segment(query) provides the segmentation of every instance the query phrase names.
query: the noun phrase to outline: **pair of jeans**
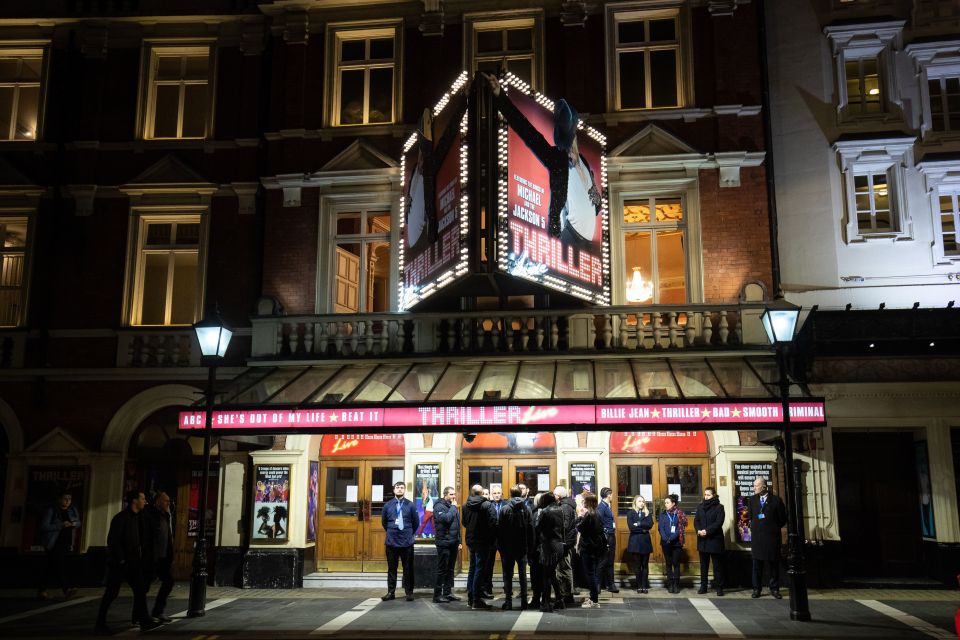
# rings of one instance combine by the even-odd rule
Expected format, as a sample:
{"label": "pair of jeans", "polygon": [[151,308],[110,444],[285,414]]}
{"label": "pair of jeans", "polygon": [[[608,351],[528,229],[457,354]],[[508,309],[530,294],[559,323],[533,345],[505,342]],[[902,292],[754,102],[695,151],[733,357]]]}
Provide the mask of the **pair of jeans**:
{"label": "pair of jeans", "polygon": [[123,582],[127,582],[133,592],[133,604],[132,619],[137,621],[142,625],[152,622],[147,613],[146,595],[147,591],[146,577],[140,565],[132,565],[126,564],[120,565],[112,564],[108,566],[105,590],[100,603],[97,620],[97,626],[105,626],[108,609],[119,593],[120,588]]}
{"label": "pair of jeans", "polygon": [[453,546],[437,545],[437,572],[434,593],[435,597],[452,593],[453,587],[453,573],[455,565],[457,553],[457,547]]}
{"label": "pair of jeans", "polygon": [[518,577],[520,589],[520,598],[526,602],[528,589],[527,576],[527,560],[525,556],[517,557],[506,555],[501,552],[501,560],[502,564],[504,593],[506,598],[512,598],[513,590],[513,585],[514,565],[518,570]]}
{"label": "pair of jeans", "polygon": [[174,585],[174,581],[171,570],[172,564],[172,557],[157,560],[153,568],[153,575],[149,576],[147,581],[146,588],[148,591],[150,584],[155,578],[160,580],[160,586],[155,601],[152,612],[154,617],[164,613],[168,597],[171,592]]}
{"label": "pair of jeans", "polygon": [[394,547],[389,545],[385,545],[386,556],[388,565],[388,571],[387,580],[389,593],[394,593],[396,588],[398,563],[402,564],[403,575],[402,580],[403,587],[406,594],[412,594],[414,587],[413,561],[414,551],[413,546],[403,547]]}
{"label": "pair of jeans", "polygon": [[482,547],[472,547],[469,549],[470,561],[467,580],[467,593],[470,598],[479,597],[482,592],[484,576],[484,570],[489,552],[488,548]]}
{"label": "pair of jeans", "polygon": [[724,584],[723,563],[723,555],[719,554],[700,552],[700,583],[702,588],[707,588],[709,579],[709,566],[712,558],[714,576],[714,587],[718,589],[722,588]]}
{"label": "pair of jeans", "polygon": [[616,556],[616,532],[605,532],[608,547],[605,556],[601,559],[601,563],[599,568],[601,588],[605,588],[612,589],[616,584],[614,573],[614,567]]}
{"label": "pair of jeans", "polygon": [[566,600],[573,598],[573,572],[572,559],[573,553],[572,549],[565,549],[564,554],[557,566],[557,576],[561,591],[561,595]]}
{"label": "pair of jeans", "polygon": [[[480,592],[493,594],[493,575],[494,567],[498,550],[496,546],[492,546],[488,550],[484,568]],[[501,563],[502,561],[502,552],[501,554]]]}
{"label": "pair of jeans", "polygon": [[683,549],[680,545],[672,546],[662,546],[662,549],[666,565],[666,577],[668,584],[672,581],[679,581],[680,577],[680,560]]}
{"label": "pair of jeans", "polygon": [[541,565],[541,608],[550,604],[551,585],[553,588],[554,597],[558,600],[562,600],[562,596],[557,575],[557,563]]}
{"label": "pair of jeans", "polygon": [[769,580],[768,582],[771,592],[779,590],[779,561],[762,560],[754,558],[752,561],[752,584],[754,591],[760,591],[762,587],[762,577],[764,566],[768,567]]}
{"label": "pair of jeans", "polygon": [[636,573],[637,589],[649,589],[649,553],[645,553],[643,554],[637,554],[637,568]]}
{"label": "pair of jeans", "polygon": [[598,602],[600,589],[600,575],[599,571],[602,560],[601,557],[582,550],[580,554],[589,590],[591,602]]}

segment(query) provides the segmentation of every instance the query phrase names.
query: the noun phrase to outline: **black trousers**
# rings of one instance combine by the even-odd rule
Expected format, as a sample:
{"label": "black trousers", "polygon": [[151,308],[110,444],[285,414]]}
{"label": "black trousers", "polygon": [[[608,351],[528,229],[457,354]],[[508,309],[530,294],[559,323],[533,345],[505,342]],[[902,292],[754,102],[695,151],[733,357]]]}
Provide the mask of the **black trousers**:
{"label": "black trousers", "polygon": [[536,602],[540,600],[542,589],[542,568],[535,555],[529,565],[530,569],[530,583],[533,594],[533,598]]}
{"label": "black trousers", "polygon": [[[481,585],[483,593],[493,594],[493,580],[492,582],[495,561],[498,553],[496,546],[492,546],[489,550],[483,570]],[[502,553],[501,555],[501,563],[503,562]]]}
{"label": "black trousers", "polygon": [[452,593],[454,581],[454,576],[453,574],[457,557],[457,546],[443,546],[439,545],[436,547],[437,553],[437,572],[434,591],[434,596],[446,595]]}
{"label": "black trousers", "polygon": [[680,561],[683,548],[679,546],[662,546],[666,567],[666,578],[668,582],[672,580],[678,581],[680,577]]}
{"label": "black trousers", "polygon": [[557,563],[547,565],[541,565],[541,607],[550,603],[551,585],[556,600],[562,600],[562,595],[557,574]]}
{"label": "black trousers", "polygon": [[572,597],[574,585],[573,578],[573,548],[565,548],[564,555],[561,559],[557,567],[558,579],[561,589],[563,598],[569,601]]}
{"label": "black trousers", "polygon": [[709,576],[708,571],[712,558],[714,576],[714,587],[718,589],[723,587],[724,583],[723,564],[723,554],[710,553],[700,552],[700,582],[702,587],[707,588]]}
{"label": "black trousers", "polygon": [[775,591],[779,590],[779,569],[780,571],[779,561],[772,561],[753,558],[752,563],[752,586],[755,591],[760,591],[762,588],[762,576],[765,565],[767,568],[769,577],[768,584],[771,591]]}
{"label": "black trousers", "polygon": [[594,602],[598,602],[600,587],[598,568],[601,562],[601,558],[586,551],[582,551],[580,556],[586,577],[590,594],[590,599]]}
{"label": "black trousers", "polygon": [[525,556],[517,557],[501,553],[501,557],[503,581],[504,593],[506,598],[512,598],[513,592],[513,586],[514,566],[517,567],[518,578],[520,589],[520,598],[525,601],[527,597],[528,586],[527,575],[527,560]]}
{"label": "black trousers", "polygon": [[68,547],[62,547],[54,546],[53,548],[46,551],[47,559],[47,563],[38,585],[38,591],[44,591],[51,583],[55,583],[65,593],[70,587],[67,577],[66,566],[66,557],[68,553]]}
{"label": "black trousers", "polygon": [[642,554],[637,554],[637,566],[636,573],[637,589],[649,589],[649,553],[644,553]]}
{"label": "black trousers", "polygon": [[132,619],[144,624],[150,622],[147,612],[146,596],[147,590],[147,581],[143,570],[140,566],[133,567],[122,565],[109,565],[107,572],[105,590],[100,605],[97,620],[99,626],[105,625],[108,609],[117,596],[123,582],[127,582],[132,589],[134,598],[133,602]]}
{"label": "black trousers", "polygon": [[414,587],[413,561],[414,549],[412,545],[407,547],[396,547],[385,545],[386,556],[388,565],[388,573],[387,577],[388,585],[388,592],[393,593],[396,588],[398,563],[402,564],[403,577],[402,578],[402,583],[405,593],[412,594]]}
{"label": "black trousers", "polygon": [[613,588],[616,584],[614,574],[614,567],[616,556],[616,534],[607,532],[606,536],[608,547],[606,555],[602,558],[601,563],[598,569],[600,576],[600,584],[601,588]]}
{"label": "black trousers", "polygon": [[162,558],[155,563],[153,569],[153,575],[149,576],[146,587],[147,591],[154,579],[160,579],[160,585],[152,611],[152,616],[157,616],[164,613],[168,597],[171,592],[174,585],[174,581],[171,570],[172,562],[172,557],[168,558]]}

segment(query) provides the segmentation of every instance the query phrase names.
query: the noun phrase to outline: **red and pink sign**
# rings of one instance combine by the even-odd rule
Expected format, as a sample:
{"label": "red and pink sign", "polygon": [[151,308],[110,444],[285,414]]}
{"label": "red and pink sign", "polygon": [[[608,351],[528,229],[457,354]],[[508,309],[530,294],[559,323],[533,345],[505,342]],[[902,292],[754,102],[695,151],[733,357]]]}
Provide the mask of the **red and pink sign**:
{"label": "red and pink sign", "polygon": [[[781,405],[775,402],[748,402],[706,403],[535,405],[444,406],[349,408],[222,410],[213,412],[212,428],[216,430],[261,431],[273,430],[339,432],[352,429],[423,430],[454,431],[495,429],[503,427],[594,425],[598,426],[700,424],[709,428],[724,425],[759,424],[776,424],[784,422]],[[825,423],[825,410],[823,401],[790,402],[791,423]],[[201,411],[180,412],[179,428],[183,430],[203,429],[205,414]]]}
{"label": "red and pink sign", "polygon": [[397,456],[403,456],[405,452],[405,440],[402,433],[389,433],[387,434],[327,434],[323,436],[320,449],[320,455],[325,457],[336,456],[357,456],[361,457],[382,455]]}
{"label": "red and pink sign", "polygon": [[639,431],[617,432],[612,433],[610,437],[610,454],[625,453],[708,453],[708,443],[705,431],[661,431]]}

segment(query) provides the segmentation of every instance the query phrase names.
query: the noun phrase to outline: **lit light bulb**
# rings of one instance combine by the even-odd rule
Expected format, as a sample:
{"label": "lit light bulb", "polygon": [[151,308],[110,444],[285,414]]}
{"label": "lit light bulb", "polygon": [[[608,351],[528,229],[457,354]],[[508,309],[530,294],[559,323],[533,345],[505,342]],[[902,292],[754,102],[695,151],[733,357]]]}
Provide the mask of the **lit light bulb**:
{"label": "lit light bulb", "polygon": [[880,92],[878,88],[873,88],[868,91],[869,96],[870,95],[879,95]]}
{"label": "lit light bulb", "polygon": [[633,267],[633,272],[630,284],[626,287],[626,300],[629,302],[645,302],[651,298],[653,291],[652,284],[643,280],[640,267]]}

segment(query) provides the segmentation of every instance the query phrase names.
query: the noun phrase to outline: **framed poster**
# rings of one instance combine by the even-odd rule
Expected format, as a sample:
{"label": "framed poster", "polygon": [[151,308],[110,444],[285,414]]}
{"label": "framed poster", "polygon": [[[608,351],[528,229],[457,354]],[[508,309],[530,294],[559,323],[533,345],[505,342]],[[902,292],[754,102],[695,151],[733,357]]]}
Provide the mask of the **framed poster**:
{"label": "framed poster", "polygon": [[936,527],[929,466],[928,450],[926,441],[919,441],[914,443],[915,461],[918,482],[921,524],[921,534],[924,539],[936,539]]}
{"label": "framed poster", "polygon": [[23,550],[43,551],[38,535],[41,519],[48,508],[56,506],[62,493],[67,492],[71,493],[72,501],[71,505],[76,508],[82,522],[74,535],[75,549],[81,545],[83,521],[86,516],[86,505],[89,473],[88,466],[43,466],[41,467],[29,467],[27,475],[27,491],[25,503],[21,543]]}
{"label": "framed poster", "polygon": [[418,539],[432,539],[436,536],[433,520],[433,506],[440,498],[440,471],[441,465],[437,463],[417,463],[415,467],[415,482],[414,486],[415,498],[415,505],[418,512],[420,524],[415,536]]}
{"label": "framed poster", "polygon": [[317,538],[316,528],[319,476],[319,461],[310,461],[309,465],[307,499],[307,542],[315,542]]}
{"label": "framed poster", "polygon": [[595,463],[591,462],[574,462],[569,465],[571,494],[573,496],[581,495],[585,491],[598,495],[597,478],[597,467]]}
{"label": "framed poster", "polygon": [[737,542],[751,542],[750,523],[747,513],[748,507],[747,502],[750,497],[754,495],[753,482],[758,477],[766,478],[770,491],[773,491],[773,463],[760,463],[748,462],[746,463],[734,463],[733,467],[735,504],[736,508],[736,519],[735,528]]}
{"label": "framed poster", "polygon": [[[202,468],[196,468],[191,471],[188,518],[188,537],[197,537],[199,530],[200,495],[202,491],[203,475]],[[219,475],[219,465],[211,463],[208,480],[205,522],[207,540],[215,538]],[[148,494],[148,501],[152,498]]]}
{"label": "framed poster", "polygon": [[291,465],[257,464],[254,469],[255,489],[253,514],[252,539],[260,542],[267,541],[285,542],[289,539],[288,526]]}

